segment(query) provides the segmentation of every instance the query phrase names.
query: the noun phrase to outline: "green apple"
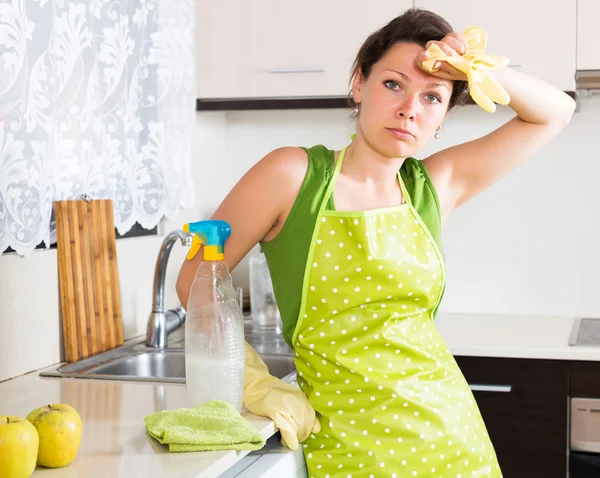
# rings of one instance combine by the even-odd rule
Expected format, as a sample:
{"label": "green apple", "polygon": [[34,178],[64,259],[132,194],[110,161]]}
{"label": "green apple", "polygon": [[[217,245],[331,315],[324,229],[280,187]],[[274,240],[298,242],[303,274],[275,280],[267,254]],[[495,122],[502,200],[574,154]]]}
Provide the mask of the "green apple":
{"label": "green apple", "polygon": [[38,451],[39,439],[37,431],[33,425],[24,418],[13,416],[0,416],[0,478],[27,478],[31,476],[36,466],[36,462]]}
{"label": "green apple", "polygon": [[74,408],[66,404],[53,404],[36,409],[30,412],[27,417],[37,430],[39,435],[39,448],[37,460],[38,465],[52,468],[65,467],[74,461],[78,453],[82,434],[82,422],[79,414]]}

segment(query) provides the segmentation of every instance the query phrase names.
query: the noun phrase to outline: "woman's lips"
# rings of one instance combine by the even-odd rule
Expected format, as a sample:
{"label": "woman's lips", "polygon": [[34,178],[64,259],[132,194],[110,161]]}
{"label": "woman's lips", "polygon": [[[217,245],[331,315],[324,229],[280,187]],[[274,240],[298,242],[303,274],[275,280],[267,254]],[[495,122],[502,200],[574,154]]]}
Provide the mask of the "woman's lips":
{"label": "woman's lips", "polygon": [[399,139],[413,139],[415,138],[413,134],[406,130],[402,129],[390,128],[386,128],[390,133]]}

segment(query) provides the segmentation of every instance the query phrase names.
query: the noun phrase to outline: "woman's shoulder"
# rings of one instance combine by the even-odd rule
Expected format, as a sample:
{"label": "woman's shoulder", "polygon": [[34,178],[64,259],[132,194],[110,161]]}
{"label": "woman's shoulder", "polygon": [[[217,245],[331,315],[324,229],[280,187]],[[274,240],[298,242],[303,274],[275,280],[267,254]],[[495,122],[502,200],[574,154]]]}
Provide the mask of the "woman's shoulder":
{"label": "woman's shoulder", "polygon": [[318,160],[328,160],[334,157],[334,151],[321,144],[317,144],[309,147],[303,146],[285,146],[277,148],[273,150],[264,157],[268,158],[272,161],[279,162],[296,162],[307,165],[309,161]]}
{"label": "woman's shoulder", "polygon": [[438,194],[434,182],[433,182],[425,162],[416,158],[410,157],[404,161],[400,171],[401,176],[407,188],[408,192],[416,206],[420,207],[424,204],[428,207],[433,204],[439,212],[440,207]]}
{"label": "woman's shoulder", "polygon": [[405,172],[406,174],[410,173],[411,174],[421,174],[425,167],[423,160],[418,159],[413,157],[407,157],[404,161],[401,167],[401,171]]}
{"label": "woman's shoulder", "polygon": [[326,163],[333,162],[334,153],[321,145],[309,147],[280,147],[267,154],[260,162],[265,173],[268,178],[268,182],[259,188],[264,194],[267,190],[272,202],[278,203],[279,211],[277,224],[262,241],[268,243],[277,237],[285,225],[291,222],[290,215],[294,217],[295,222],[299,216],[309,215],[315,199],[327,185],[327,170],[332,168],[323,166]]}
{"label": "woman's shoulder", "polygon": [[330,169],[334,159],[334,151],[329,149],[323,145],[319,144],[308,147],[300,146],[286,146],[277,148],[268,153],[261,161],[265,167],[292,181],[296,180],[301,182],[307,175],[308,171],[324,171]]}
{"label": "woman's shoulder", "polygon": [[431,185],[431,177],[424,161],[413,157],[409,157],[404,160],[400,170],[401,175],[405,181],[409,181],[415,185]]}

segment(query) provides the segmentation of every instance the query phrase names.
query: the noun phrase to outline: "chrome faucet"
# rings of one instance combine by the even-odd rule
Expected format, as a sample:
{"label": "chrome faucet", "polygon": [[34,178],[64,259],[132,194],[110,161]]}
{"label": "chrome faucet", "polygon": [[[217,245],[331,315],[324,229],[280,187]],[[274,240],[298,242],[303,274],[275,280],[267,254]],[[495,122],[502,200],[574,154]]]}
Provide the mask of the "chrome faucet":
{"label": "chrome faucet", "polygon": [[166,348],[168,335],[184,324],[186,313],[184,309],[181,305],[165,312],[164,307],[164,284],[167,265],[170,253],[176,240],[179,239],[183,245],[188,247],[192,245],[193,234],[185,233],[183,230],[177,229],[168,234],[163,241],[158,256],[155,268],[153,288],[153,297],[152,310],[149,316],[147,324],[146,343],[148,347],[158,348],[162,349]]}

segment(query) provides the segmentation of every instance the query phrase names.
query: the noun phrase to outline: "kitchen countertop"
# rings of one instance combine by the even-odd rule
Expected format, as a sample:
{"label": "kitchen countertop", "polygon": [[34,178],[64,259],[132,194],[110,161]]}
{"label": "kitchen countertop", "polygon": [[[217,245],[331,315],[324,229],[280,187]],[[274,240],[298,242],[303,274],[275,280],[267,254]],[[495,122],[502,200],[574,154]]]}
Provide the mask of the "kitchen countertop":
{"label": "kitchen countertop", "polygon": [[516,358],[595,361],[600,361],[600,346],[570,346],[569,341],[576,318],[496,315],[484,314],[446,314],[440,313],[436,320],[437,328],[454,356],[476,356]]}
{"label": "kitchen countertop", "polygon": [[[164,409],[186,408],[185,385],[101,380],[40,377],[37,371],[0,383],[0,414],[25,416],[33,409],[50,403],[68,403],[75,407],[82,416],[83,436],[79,455],[73,464],[61,469],[37,469],[32,477],[67,478],[124,477],[216,478],[246,456],[248,452],[229,451],[173,454],[149,436],[146,432],[143,420],[146,415]],[[543,359],[600,361],[600,347],[569,347],[569,340],[575,319],[556,317],[534,317],[472,314],[440,314],[436,320],[439,331],[454,355]],[[274,425],[269,419],[255,416],[246,411],[242,415],[268,439],[275,433]]]}
{"label": "kitchen countertop", "polygon": [[[32,476],[44,478],[103,478],[107,477],[134,478],[170,477],[175,478],[215,478],[227,470],[246,455],[248,451],[224,451],[189,453],[170,453],[166,446],[161,445],[147,434],[143,420],[146,415],[165,409],[187,407],[184,384],[166,384],[141,382],[39,377],[39,371],[0,383],[0,414],[26,416],[31,410],[47,404],[68,403],[78,410],[82,418],[83,432],[79,454],[72,464],[64,468],[54,469],[37,468]],[[276,433],[273,422],[267,418],[259,417],[244,411],[242,415],[267,439]]]}

